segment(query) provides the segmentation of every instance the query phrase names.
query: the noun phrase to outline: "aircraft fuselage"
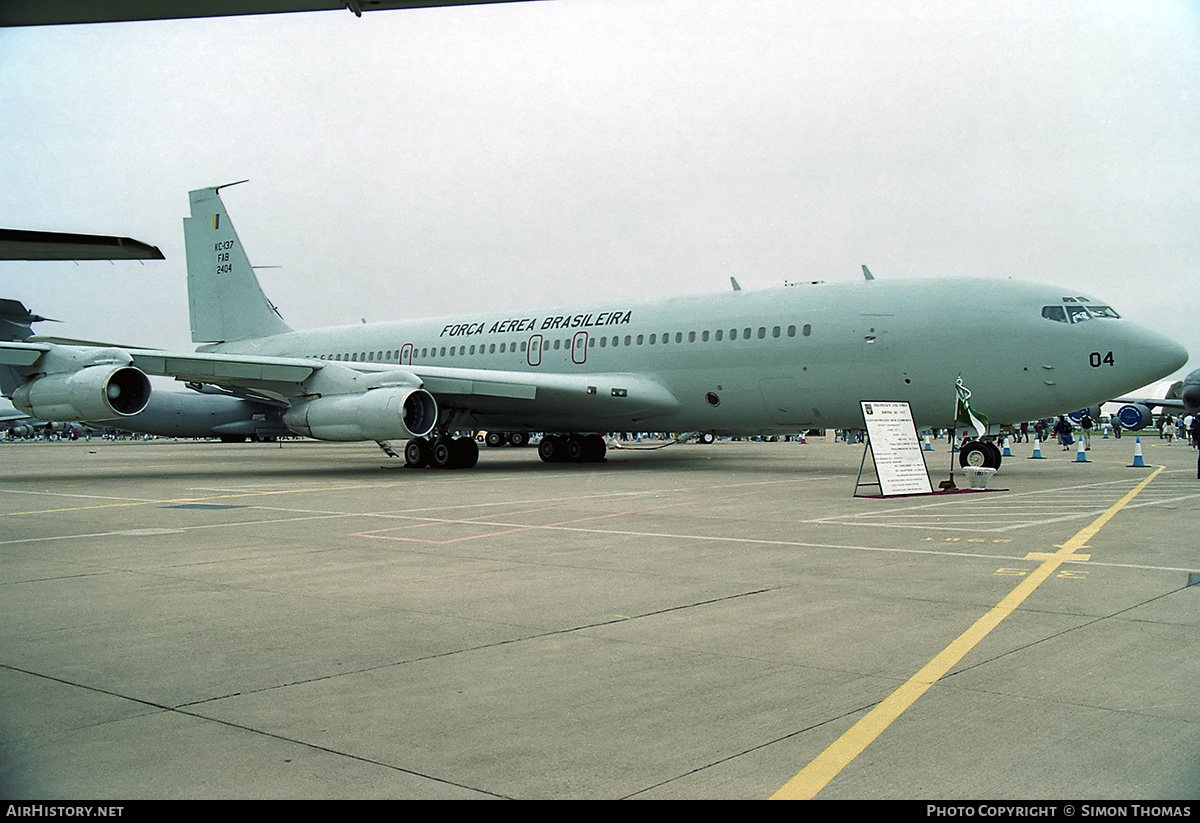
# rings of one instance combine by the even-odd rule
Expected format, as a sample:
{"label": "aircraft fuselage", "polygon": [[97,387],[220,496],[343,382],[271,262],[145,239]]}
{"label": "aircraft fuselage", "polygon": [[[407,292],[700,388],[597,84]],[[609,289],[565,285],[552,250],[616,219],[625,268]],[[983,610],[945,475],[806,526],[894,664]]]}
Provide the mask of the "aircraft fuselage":
{"label": "aircraft fuselage", "polygon": [[597,378],[593,393],[552,404],[546,387],[525,411],[508,402],[489,410],[486,402],[472,402],[472,418],[479,427],[558,431],[629,430],[710,431],[729,434],[794,432],[803,429],[861,426],[860,401],[908,401],[919,426],[950,426],[954,411],[954,387],[958,376],[974,391],[973,404],[997,424],[1056,414],[1116,396],[1183,365],[1187,353],[1171,340],[1115,316],[1078,312],[1078,307],[1100,304],[1062,289],[1009,281],[960,279],[808,284],[758,292],[739,292],[638,303],[616,300],[597,305],[325,328],[204,347],[206,351],[349,361],[357,368],[419,366],[423,376],[445,369],[476,369],[507,374]]}

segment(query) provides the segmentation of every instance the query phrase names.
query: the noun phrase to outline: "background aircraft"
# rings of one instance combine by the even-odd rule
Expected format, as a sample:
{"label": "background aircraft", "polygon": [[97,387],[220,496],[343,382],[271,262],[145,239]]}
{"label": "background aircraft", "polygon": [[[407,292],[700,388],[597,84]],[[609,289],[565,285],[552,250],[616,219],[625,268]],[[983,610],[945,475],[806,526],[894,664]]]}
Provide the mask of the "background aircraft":
{"label": "background aircraft", "polygon": [[1138,431],[1154,424],[1154,409],[1159,409],[1160,413],[1171,412],[1193,415],[1200,414],[1200,370],[1194,370],[1185,376],[1183,380],[1173,382],[1166,387],[1164,397],[1125,397],[1111,402],[1123,404],[1114,414],[1124,429]]}
{"label": "background aircraft", "polygon": [[[226,442],[273,439],[290,433],[281,423],[283,404],[258,402],[197,385],[193,391],[153,391],[144,409],[132,415],[93,419],[88,422],[95,427],[172,437],[193,438],[218,438]],[[32,324],[48,320],[31,312],[19,301],[0,298],[0,341],[19,342],[33,338]],[[46,428],[48,422],[14,409],[7,399],[0,406],[0,429],[16,430],[21,434],[29,434]],[[22,384],[22,379],[11,367],[0,365],[0,394],[8,396]],[[55,338],[36,338],[44,342]]]}
{"label": "background aircraft", "polygon": [[[263,293],[215,187],[190,192],[191,216],[184,220],[193,341],[205,344],[195,353],[64,345],[36,340],[0,346],[0,358],[24,378],[12,397],[18,408],[47,419],[98,420],[140,414],[153,394],[146,374],[161,375],[282,408],[282,424],[295,433],[327,440],[407,440],[405,459],[411,466],[472,466],[479,455],[473,439],[450,437],[461,429],[543,431],[540,455],[545,460],[595,461],[604,457],[604,430],[701,431],[724,434],[754,434],[861,425],[860,400],[907,400],[919,425],[943,425],[957,376],[973,383],[973,404],[997,421],[1029,419],[1085,404],[1171,372],[1187,360],[1179,344],[1126,321],[1102,302],[1058,289],[1004,281],[860,281],[637,303],[620,300],[601,305],[292,331]],[[952,294],[945,317],[929,309]]]}
{"label": "background aircraft", "polygon": [[[205,392],[156,392],[143,410],[129,417],[90,421],[97,426],[170,437],[201,438],[216,437],[228,442],[239,442],[248,439],[271,439],[287,433],[279,421],[283,411],[278,407],[209,391]],[[0,229],[0,259],[31,261],[60,260],[161,260],[165,257],[157,247],[126,237],[99,235]],[[33,336],[32,324],[50,320],[31,312],[18,300],[0,298],[0,341],[25,341]],[[55,426],[62,427],[62,423],[48,423],[17,410],[6,400],[0,406],[0,429],[26,435]],[[10,395],[23,382],[10,367],[0,365],[0,394]]]}
{"label": "background aircraft", "polygon": [[45,421],[36,420],[24,412],[16,409],[7,398],[0,398],[0,431],[12,431],[19,436],[25,436],[32,435],[39,427],[44,425]]}
{"label": "background aircraft", "polygon": [[50,232],[10,229],[0,229],[0,260],[77,260],[164,259],[163,254],[158,248],[127,237]]}
{"label": "background aircraft", "polygon": [[93,0],[6,0],[0,6],[0,26],[30,26],[251,15],[315,11],[348,10],[358,16],[364,11],[374,11],[449,6],[477,5],[510,2],[525,2],[529,0],[344,0],[338,3],[331,0],[108,0],[98,3]]}

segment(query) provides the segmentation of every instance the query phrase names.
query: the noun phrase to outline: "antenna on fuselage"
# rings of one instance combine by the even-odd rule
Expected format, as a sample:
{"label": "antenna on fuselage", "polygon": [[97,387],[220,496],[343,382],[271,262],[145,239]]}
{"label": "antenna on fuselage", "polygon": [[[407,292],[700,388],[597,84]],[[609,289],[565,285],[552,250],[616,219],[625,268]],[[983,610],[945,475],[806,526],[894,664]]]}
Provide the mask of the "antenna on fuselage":
{"label": "antenna on fuselage", "polygon": [[731,276],[730,280],[734,291],[741,291],[740,285],[735,277]]}
{"label": "antenna on fuselage", "polygon": [[868,281],[872,281],[875,279],[874,277],[865,264],[862,265],[862,270],[866,280]]}

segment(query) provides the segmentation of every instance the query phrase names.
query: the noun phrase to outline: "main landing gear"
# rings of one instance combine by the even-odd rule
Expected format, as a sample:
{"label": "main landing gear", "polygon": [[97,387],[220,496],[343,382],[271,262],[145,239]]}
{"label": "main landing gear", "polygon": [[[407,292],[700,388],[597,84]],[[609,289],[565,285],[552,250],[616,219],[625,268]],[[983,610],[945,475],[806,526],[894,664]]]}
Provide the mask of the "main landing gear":
{"label": "main landing gear", "polygon": [[477,443],[470,437],[417,438],[408,441],[403,452],[407,468],[420,468],[429,467],[451,469],[474,467],[478,460],[479,451]]}
{"label": "main landing gear", "polygon": [[[453,469],[474,467],[478,461],[479,449],[477,442],[471,437],[457,437],[442,436],[417,438],[408,441],[404,448],[404,457],[407,468],[423,468],[427,467]],[[538,452],[541,459],[548,463],[587,463],[604,461],[607,447],[604,438],[598,434],[571,434],[567,435],[544,435],[538,446]],[[525,439],[511,436],[511,445],[520,445]]]}
{"label": "main landing gear", "polygon": [[598,434],[581,435],[576,433],[568,435],[544,435],[538,446],[539,457],[546,463],[567,462],[576,463],[601,462],[605,459],[606,447],[604,438]]}
{"label": "main landing gear", "polygon": [[485,436],[485,442],[488,447],[495,448],[501,447],[507,445],[514,447],[523,447],[529,444],[529,436],[528,432],[520,431],[512,432],[492,431],[488,431]]}

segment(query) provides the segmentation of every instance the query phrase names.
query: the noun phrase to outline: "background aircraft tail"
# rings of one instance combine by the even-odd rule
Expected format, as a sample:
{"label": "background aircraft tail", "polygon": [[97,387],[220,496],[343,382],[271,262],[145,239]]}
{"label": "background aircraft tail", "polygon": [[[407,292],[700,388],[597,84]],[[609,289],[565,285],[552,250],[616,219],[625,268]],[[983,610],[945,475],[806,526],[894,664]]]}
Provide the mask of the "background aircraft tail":
{"label": "background aircraft tail", "polygon": [[[0,342],[9,341],[21,342],[33,336],[32,323],[48,319],[31,313],[20,301],[0,297]],[[15,370],[8,366],[0,366],[0,394],[8,398],[23,381]]]}
{"label": "background aircraft tail", "polygon": [[184,219],[190,318],[192,341],[198,343],[231,342],[283,333],[291,331],[262,290],[220,198],[218,186],[189,192],[191,216]]}

